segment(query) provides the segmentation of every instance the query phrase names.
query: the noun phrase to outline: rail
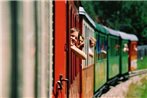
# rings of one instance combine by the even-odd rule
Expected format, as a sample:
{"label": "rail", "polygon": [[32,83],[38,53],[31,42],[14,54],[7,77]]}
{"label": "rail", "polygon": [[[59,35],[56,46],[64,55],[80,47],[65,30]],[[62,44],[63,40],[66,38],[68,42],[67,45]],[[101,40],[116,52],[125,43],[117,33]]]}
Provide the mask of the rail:
{"label": "rail", "polygon": [[138,70],[129,72],[129,77],[137,76],[138,75],[147,74],[147,69],[142,69],[144,70]]}

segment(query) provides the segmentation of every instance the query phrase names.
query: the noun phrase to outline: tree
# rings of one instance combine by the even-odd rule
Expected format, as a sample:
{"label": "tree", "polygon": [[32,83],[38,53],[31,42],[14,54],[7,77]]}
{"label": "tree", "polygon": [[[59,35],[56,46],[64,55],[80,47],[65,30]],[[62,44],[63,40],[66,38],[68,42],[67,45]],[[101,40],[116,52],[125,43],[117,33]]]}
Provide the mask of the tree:
{"label": "tree", "polygon": [[[127,33],[132,33],[137,35],[141,40],[139,40],[139,44],[147,44],[147,25],[147,12],[146,14],[147,6],[147,2],[145,1],[110,1],[82,1],[82,4],[89,15],[96,21],[104,25],[111,27],[113,29],[119,30],[123,31]],[[95,14],[95,18],[94,16]]]}

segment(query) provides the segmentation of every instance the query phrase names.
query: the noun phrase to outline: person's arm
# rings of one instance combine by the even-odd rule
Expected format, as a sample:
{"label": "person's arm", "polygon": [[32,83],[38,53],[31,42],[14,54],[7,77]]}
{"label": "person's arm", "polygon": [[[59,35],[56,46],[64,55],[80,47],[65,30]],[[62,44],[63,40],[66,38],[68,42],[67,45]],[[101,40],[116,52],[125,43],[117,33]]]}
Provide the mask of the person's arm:
{"label": "person's arm", "polygon": [[71,45],[71,50],[79,57],[85,60],[86,60],[87,57],[85,53],[74,45],[72,47]]}

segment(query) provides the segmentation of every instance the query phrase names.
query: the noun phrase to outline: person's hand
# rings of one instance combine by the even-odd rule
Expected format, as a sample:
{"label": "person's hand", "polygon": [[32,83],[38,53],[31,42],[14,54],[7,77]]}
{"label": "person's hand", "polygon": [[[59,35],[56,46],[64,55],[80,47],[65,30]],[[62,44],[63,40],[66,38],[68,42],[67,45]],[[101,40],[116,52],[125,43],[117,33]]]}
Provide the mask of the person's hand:
{"label": "person's hand", "polygon": [[83,42],[79,44],[78,47],[78,48],[83,49],[84,45],[84,42]]}
{"label": "person's hand", "polygon": [[77,41],[75,38],[76,37],[71,36],[70,38],[71,42],[71,46],[76,45]]}

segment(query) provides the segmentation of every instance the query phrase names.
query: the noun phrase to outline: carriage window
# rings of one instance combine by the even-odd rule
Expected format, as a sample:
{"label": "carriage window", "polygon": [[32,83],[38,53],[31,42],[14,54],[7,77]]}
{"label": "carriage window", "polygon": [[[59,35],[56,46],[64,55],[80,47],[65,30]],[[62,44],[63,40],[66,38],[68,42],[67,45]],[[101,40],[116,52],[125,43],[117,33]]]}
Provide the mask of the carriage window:
{"label": "carriage window", "polygon": [[120,49],[119,41],[116,39],[112,38],[108,41],[110,41],[110,45],[109,48],[110,46],[110,50],[109,53],[110,51],[110,56],[115,56],[119,55],[119,47]]}
{"label": "carriage window", "polygon": [[123,43],[122,49],[123,53],[122,55],[127,55],[129,50],[128,44],[127,43]]}
{"label": "carriage window", "polygon": [[96,45],[96,56],[98,60],[105,59],[107,56],[107,41],[105,36],[99,35],[95,38],[97,38]]}

